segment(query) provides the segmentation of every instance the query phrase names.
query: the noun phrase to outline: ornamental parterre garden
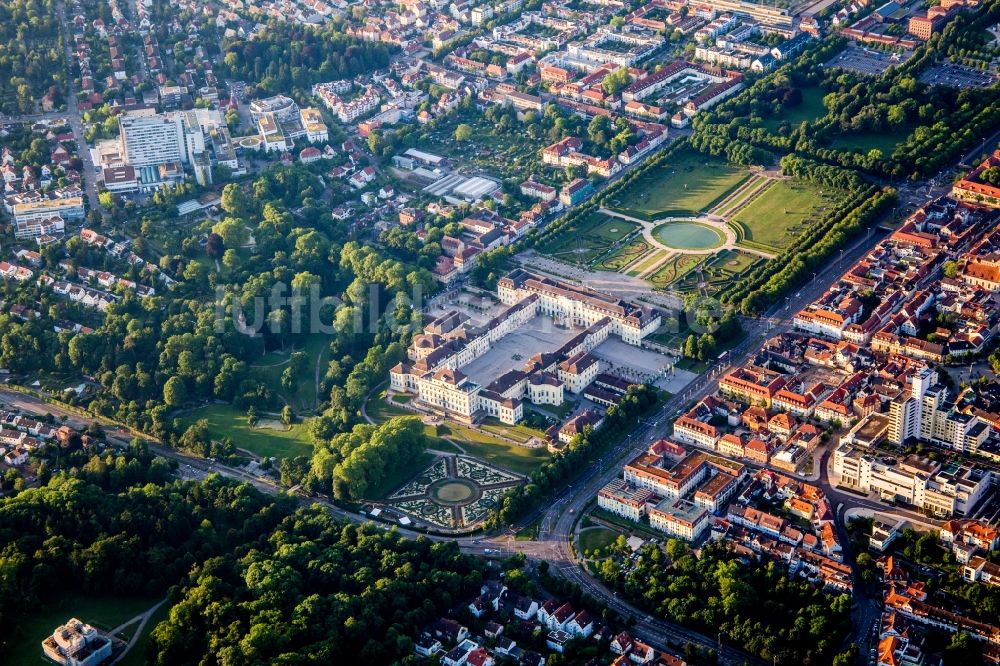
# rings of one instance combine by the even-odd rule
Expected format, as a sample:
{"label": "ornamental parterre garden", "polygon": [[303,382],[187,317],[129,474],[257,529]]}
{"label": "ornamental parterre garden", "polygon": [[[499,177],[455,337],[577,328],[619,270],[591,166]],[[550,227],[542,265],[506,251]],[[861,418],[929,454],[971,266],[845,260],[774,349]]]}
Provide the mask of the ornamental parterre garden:
{"label": "ornamental parterre garden", "polygon": [[384,503],[407,515],[415,521],[427,526],[448,529],[468,528],[480,524],[499,503],[506,492],[516,485],[524,481],[524,477],[466,456],[447,456],[439,458],[385,499]]}
{"label": "ornamental parterre garden", "polygon": [[844,188],[818,182],[787,172],[775,165],[747,167],[730,163],[724,158],[699,152],[684,144],[604,201],[604,205],[572,222],[537,246],[541,253],[566,264],[598,272],[612,272],[640,278],[656,289],[684,293],[696,290],[706,294],[716,294],[723,286],[740,278],[743,273],[785,251],[814,224],[851,199],[851,193]]}

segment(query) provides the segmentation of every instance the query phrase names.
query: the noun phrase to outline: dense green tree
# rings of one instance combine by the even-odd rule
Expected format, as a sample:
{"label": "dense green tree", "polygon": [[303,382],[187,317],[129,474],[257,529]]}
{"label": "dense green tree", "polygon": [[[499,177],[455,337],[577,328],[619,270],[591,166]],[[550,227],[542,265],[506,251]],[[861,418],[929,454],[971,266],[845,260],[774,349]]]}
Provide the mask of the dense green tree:
{"label": "dense green tree", "polygon": [[[310,473],[323,486],[331,490],[336,497],[355,500],[366,497],[372,489],[384,483],[386,479],[407,468],[426,448],[427,442],[422,423],[418,417],[396,417],[379,426],[357,425],[348,433],[337,434],[328,441],[316,441]],[[313,430],[314,437],[323,433]]]}
{"label": "dense green tree", "polygon": [[168,379],[164,386],[163,393],[164,403],[170,407],[179,407],[185,403],[187,396],[187,390],[183,379],[177,376]]}
{"label": "dense green tree", "polygon": [[644,547],[633,568],[622,577],[603,567],[600,573],[609,572],[608,582],[617,586],[627,598],[673,621],[705,631],[719,632],[730,642],[769,661],[780,664],[828,664],[850,624],[850,597],[846,595],[825,595],[812,585],[789,578],[784,568],[770,562],[745,564],[723,544],[706,544],[696,557],[686,544],[675,541],[667,545],[669,557],[656,547]]}

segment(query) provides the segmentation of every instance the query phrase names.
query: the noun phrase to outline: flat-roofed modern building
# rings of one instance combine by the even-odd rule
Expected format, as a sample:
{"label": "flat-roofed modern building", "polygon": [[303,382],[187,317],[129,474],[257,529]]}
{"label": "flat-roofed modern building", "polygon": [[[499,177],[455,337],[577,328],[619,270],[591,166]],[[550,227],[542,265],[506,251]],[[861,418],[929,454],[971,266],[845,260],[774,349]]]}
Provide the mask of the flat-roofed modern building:
{"label": "flat-roofed modern building", "polygon": [[112,643],[109,637],[100,633],[93,627],[73,618],[58,628],[42,642],[43,651],[46,656],[56,662],[65,666],[96,666],[111,657]]}
{"label": "flat-roofed modern building", "polygon": [[186,162],[186,148],[182,139],[183,129],[180,116],[170,116],[130,112],[119,115],[120,139],[122,143],[122,150],[127,164],[138,168],[176,162]]}
{"label": "flat-roofed modern building", "polygon": [[14,204],[12,212],[15,222],[18,226],[38,220],[50,219],[55,216],[60,216],[63,220],[76,219],[82,219],[85,214],[83,197],[69,197],[67,198],[43,199],[38,201]]}
{"label": "flat-roofed modern building", "polygon": [[637,522],[646,514],[647,504],[656,497],[654,493],[648,489],[635,487],[630,485],[622,479],[614,479],[601,489],[598,494],[598,506],[603,509],[615,514]]}
{"label": "flat-roofed modern building", "polygon": [[709,513],[705,508],[685,499],[675,499],[669,498],[663,500],[654,507],[649,508],[649,516],[650,524],[653,528],[674,536],[693,541],[699,538],[709,524]]}

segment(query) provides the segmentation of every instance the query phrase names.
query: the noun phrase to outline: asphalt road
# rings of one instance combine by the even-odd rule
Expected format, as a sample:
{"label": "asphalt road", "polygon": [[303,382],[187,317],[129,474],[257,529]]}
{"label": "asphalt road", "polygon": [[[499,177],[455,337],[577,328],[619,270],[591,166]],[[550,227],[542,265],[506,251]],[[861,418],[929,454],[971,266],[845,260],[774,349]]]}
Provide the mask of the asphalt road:
{"label": "asphalt road", "polygon": [[[541,516],[541,526],[538,541],[516,541],[508,534],[478,537],[473,536],[456,538],[425,535],[417,531],[395,526],[400,534],[412,538],[423,536],[438,541],[455,540],[464,552],[481,555],[520,552],[533,559],[548,561],[552,572],[574,581],[587,593],[620,614],[636,618],[632,633],[660,650],[667,648],[667,642],[689,642],[704,648],[719,649],[719,640],[655,617],[626,602],[582,570],[571,546],[573,526],[578,516],[601,487],[620,474],[624,463],[657,439],[666,435],[666,420],[676,412],[716,390],[719,377],[731,366],[714,366],[694,380],[683,392],[670,398],[652,415],[647,416],[629,436],[594,462],[578,479],[554,497]],[[847,265],[855,261],[877,241],[880,235],[872,233],[861,238],[825,271],[764,317],[747,321],[744,326],[746,334],[743,342],[730,352],[730,363],[739,364],[746,361],[766,338],[791,329],[791,315],[820,295]],[[264,493],[277,494],[285,491],[269,478],[250,475],[243,470],[188,455],[153,441],[149,448],[159,455],[175,460],[187,470],[201,474],[215,473],[250,484]],[[27,413],[57,415],[75,428],[84,429],[92,420],[26,395],[4,390],[0,385],[0,403]],[[303,505],[319,504],[338,517],[355,522],[365,522],[367,518],[320,499],[298,498]],[[722,645],[719,654],[721,663],[739,664],[745,662],[760,664],[764,662],[732,646]],[[127,446],[131,435],[104,421],[109,442]],[[865,499],[846,494],[842,499],[850,506],[865,506]],[[535,514],[524,519],[521,524],[533,522],[539,515]],[[839,500],[842,493],[830,494]]]}
{"label": "asphalt road", "polygon": [[[656,439],[665,435],[667,419],[691,403],[715,391],[719,378],[727,367],[713,367],[693,381],[684,391],[668,400],[616,447],[599,458],[569,486],[554,497],[541,514],[541,526],[538,541],[514,541],[510,534],[454,538],[434,536],[427,537],[437,541],[455,540],[464,552],[479,554],[522,552],[532,559],[549,561],[552,572],[574,581],[586,592],[618,613],[636,618],[633,634],[663,650],[667,641],[690,642],[705,648],[719,649],[719,640],[654,617],[627,603],[583,571],[571,547],[572,533],[576,519],[602,486],[619,475],[624,462]],[[823,293],[845,268],[858,259],[881,238],[881,234],[870,232],[858,240],[812,280],[769,311],[765,317],[745,321],[745,341],[730,352],[729,363],[738,364],[745,362],[766,338],[791,329],[791,316]],[[263,492],[274,494],[285,491],[268,478],[249,476],[245,471],[187,455],[154,442],[150,448],[159,455],[176,460],[187,470],[196,474],[215,473],[251,484]],[[81,429],[87,427],[88,419],[22,394],[5,391],[0,386],[0,402],[28,413],[64,415],[68,424]],[[824,458],[819,483],[838,510],[859,507],[885,511],[885,506],[872,500],[838,490],[831,485]],[[81,156],[89,167],[85,176],[90,199],[94,173],[82,136],[82,129],[71,84],[68,114],[42,114],[36,117],[68,117],[81,143]],[[931,186],[903,184],[900,188],[901,205],[917,205],[948,190],[946,184],[937,185],[932,182]],[[871,618],[878,613],[877,605],[862,599],[855,616],[857,642],[861,643],[870,632]],[[733,646],[722,645],[719,653],[722,663],[764,663]],[[300,498],[303,505],[318,503],[345,521],[364,522],[366,518],[338,507],[328,501]],[[109,432],[109,441],[124,445],[132,438],[127,433]],[[998,137],[999,131],[963,158],[969,159]],[[414,539],[425,534],[396,526],[400,534]],[[526,525],[540,516],[537,512],[520,523]],[[59,4],[60,18],[66,20]]]}
{"label": "asphalt road", "polygon": [[32,122],[58,120],[65,120],[71,128],[77,143],[78,153],[83,164],[82,177],[82,186],[91,210],[98,210],[98,202],[96,182],[96,169],[90,151],[86,142],[78,104],[72,65],[74,57],[72,36],[64,4],[60,2],[56,6],[56,13],[60,23],[65,51],[64,65],[66,69],[67,84],[66,99],[66,110],[41,113],[10,115],[0,114],[0,122]]}
{"label": "asphalt road", "polygon": [[96,169],[87,142],[85,141],[83,127],[77,101],[77,93],[71,64],[74,60],[72,35],[64,5],[61,1],[57,6],[56,10],[60,23],[65,51],[65,65],[67,69],[67,110],[63,115],[71,127],[77,142],[78,152],[84,167],[82,175],[83,179],[83,187],[91,210],[99,210],[96,183]]}

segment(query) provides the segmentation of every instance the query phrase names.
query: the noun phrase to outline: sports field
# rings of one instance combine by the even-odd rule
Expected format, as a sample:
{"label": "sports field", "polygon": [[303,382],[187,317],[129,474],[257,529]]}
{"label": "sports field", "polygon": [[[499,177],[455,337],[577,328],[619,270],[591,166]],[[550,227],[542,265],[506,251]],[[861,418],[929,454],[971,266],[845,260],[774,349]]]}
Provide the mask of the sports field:
{"label": "sports field", "polygon": [[809,182],[792,180],[782,180],[776,182],[733,217],[733,222],[742,227],[747,245],[775,251],[782,249],[791,243],[804,229],[810,220],[818,216],[822,210],[834,204],[840,196],[839,191],[821,188]]}
{"label": "sports field", "polygon": [[724,159],[701,154],[690,150],[684,150],[679,152],[663,166],[651,170],[635,181],[618,195],[617,199],[609,202],[609,207],[639,218],[651,220],[668,216],[692,216],[709,209],[737,187],[750,176],[750,172],[743,168],[728,164]]}
{"label": "sports field", "polygon": [[638,226],[631,222],[618,218],[613,218],[594,211],[575,223],[566,227],[540,247],[539,251],[564,261],[579,265],[587,265],[609,250],[615,244],[636,230]]}

